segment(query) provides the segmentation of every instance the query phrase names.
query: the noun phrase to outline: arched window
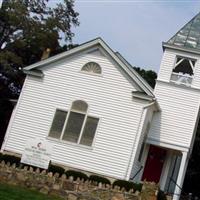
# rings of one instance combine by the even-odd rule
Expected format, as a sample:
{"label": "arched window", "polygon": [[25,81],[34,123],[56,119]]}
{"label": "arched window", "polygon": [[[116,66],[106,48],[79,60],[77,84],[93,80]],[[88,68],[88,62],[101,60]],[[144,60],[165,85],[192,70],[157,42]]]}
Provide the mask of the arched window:
{"label": "arched window", "polygon": [[54,117],[51,129],[49,135],[51,137],[63,140],[84,145],[91,146],[94,138],[99,119],[88,115],[88,104],[82,100],[78,100],[73,102],[71,108],[69,112],[57,109]]}
{"label": "arched window", "polygon": [[99,64],[94,62],[90,62],[86,63],[82,68],[81,71],[85,71],[85,72],[97,74],[101,74],[102,72],[101,68]]}
{"label": "arched window", "polygon": [[86,112],[88,108],[88,107],[87,103],[81,100],[76,100],[78,101],[74,101],[72,104],[71,110],[83,112]]}

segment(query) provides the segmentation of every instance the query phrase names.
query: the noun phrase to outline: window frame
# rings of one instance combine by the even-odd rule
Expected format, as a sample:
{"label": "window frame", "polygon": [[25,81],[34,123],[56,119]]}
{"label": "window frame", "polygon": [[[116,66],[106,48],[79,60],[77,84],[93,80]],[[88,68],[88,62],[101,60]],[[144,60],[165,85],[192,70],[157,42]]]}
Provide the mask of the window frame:
{"label": "window frame", "polygon": [[148,121],[145,129],[141,145],[137,160],[139,164],[140,163],[143,163],[144,155],[145,150],[147,145],[146,141],[147,141],[149,130],[150,132],[151,123],[152,122]]}
{"label": "window frame", "polygon": [[[197,61],[197,59],[195,58],[184,56],[180,55],[176,55],[175,59],[171,73],[170,80],[170,82],[181,85],[185,85],[186,86],[191,87],[193,81],[196,68],[195,66]],[[173,70],[178,66],[176,66],[178,58],[183,59],[188,59],[190,61],[194,61],[194,65],[192,70],[193,72],[193,74],[191,75],[187,74],[189,75],[182,74],[184,75],[182,75],[176,72],[173,72]],[[189,77],[191,79],[191,83],[187,84],[188,83],[180,82],[178,83],[177,81],[173,80],[172,81],[172,77],[173,75],[185,77]]]}
{"label": "window frame", "polygon": [[[87,148],[92,148],[95,142],[97,133],[98,132],[98,128],[101,120],[99,116],[94,115],[90,114],[88,114],[89,112],[89,105],[86,101],[82,100],[80,101],[82,101],[88,105],[87,110],[86,112],[77,111],[72,109],[73,102],[78,101],[81,99],[77,99],[73,101],[72,101],[69,107],[69,109],[66,109],[62,107],[56,107],[54,113],[53,119],[52,119],[50,128],[49,129],[47,138],[51,140],[58,141],[62,143],[67,143],[69,144],[81,146]],[[68,121],[71,111],[72,112],[83,114],[85,115],[84,118],[77,142],[73,142],[65,140],[63,140],[63,137]],[[85,125],[87,121],[87,117],[90,117],[98,119],[98,121],[94,135],[91,145],[88,145],[80,144],[81,139],[84,131]],[[57,110],[64,111],[62,112],[67,112],[66,118],[65,118],[63,127],[59,138],[56,138],[49,136],[51,130],[52,124],[53,124],[56,113]]]}

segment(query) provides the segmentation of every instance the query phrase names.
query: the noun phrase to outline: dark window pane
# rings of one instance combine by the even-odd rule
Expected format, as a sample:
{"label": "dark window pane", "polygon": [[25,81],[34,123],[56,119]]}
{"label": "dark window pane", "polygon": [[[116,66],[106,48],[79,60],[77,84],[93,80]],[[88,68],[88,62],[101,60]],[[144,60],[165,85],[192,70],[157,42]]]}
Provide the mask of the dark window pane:
{"label": "dark window pane", "polygon": [[91,117],[87,117],[87,119],[84,129],[81,139],[80,144],[91,146],[93,141],[93,140],[96,130],[99,119]]}
{"label": "dark window pane", "polygon": [[[184,60],[177,65],[173,71],[173,72],[177,73],[181,73],[180,72],[184,74],[193,75],[193,70],[189,61],[190,60],[185,58]],[[178,58],[176,63],[177,63],[183,58]],[[193,65],[194,65],[194,63],[196,62],[192,61]]]}
{"label": "dark window pane", "polygon": [[56,110],[56,112],[54,116],[53,122],[50,130],[49,136],[55,138],[60,138],[63,127],[67,114],[67,112],[59,110]]}
{"label": "dark window pane", "polygon": [[80,133],[83,123],[85,115],[83,114],[72,112],[70,112],[70,116],[69,116],[66,128],[64,132],[63,139],[64,140],[65,140],[77,143]]}

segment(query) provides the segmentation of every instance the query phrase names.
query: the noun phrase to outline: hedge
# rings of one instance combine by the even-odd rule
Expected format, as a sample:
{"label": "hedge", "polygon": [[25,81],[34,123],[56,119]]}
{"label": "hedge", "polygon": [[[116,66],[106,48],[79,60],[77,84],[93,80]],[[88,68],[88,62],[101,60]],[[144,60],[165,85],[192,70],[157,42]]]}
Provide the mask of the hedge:
{"label": "hedge", "polygon": [[77,180],[77,178],[84,179],[84,181],[88,180],[88,176],[85,174],[81,172],[72,170],[69,170],[65,172],[65,173],[68,179],[70,176],[73,176],[74,180]]}
{"label": "hedge", "polygon": [[48,170],[48,171],[54,173],[52,174],[58,173],[60,177],[63,173],[64,175],[65,169],[56,165],[50,164]]}
{"label": "hedge", "polygon": [[125,188],[126,191],[128,191],[132,189],[135,191],[141,191],[142,189],[142,184],[138,183],[139,184],[131,182],[123,180],[117,180],[115,181],[114,181],[113,185],[113,189],[115,186],[119,186],[121,188],[119,189]]}
{"label": "hedge", "polygon": [[4,161],[7,162],[5,163],[10,162],[10,164],[14,164],[15,163],[17,167],[18,165],[19,167],[21,158],[11,155],[5,154],[0,154],[0,161]]}
{"label": "hedge", "polygon": [[106,178],[99,176],[95,175],[91,175],[89,178],[90,181],[104,184],[108,184],[111,185],[110,179],[109,181],[107,178]]}

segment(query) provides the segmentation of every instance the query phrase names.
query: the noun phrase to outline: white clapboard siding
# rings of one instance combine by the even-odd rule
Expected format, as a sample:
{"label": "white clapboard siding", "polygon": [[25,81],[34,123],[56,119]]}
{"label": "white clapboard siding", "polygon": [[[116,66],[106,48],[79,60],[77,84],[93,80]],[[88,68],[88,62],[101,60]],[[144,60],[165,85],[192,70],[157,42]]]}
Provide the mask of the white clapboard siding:
{"label": "white clapboard siding", "polygon": [[[154,92],[160,106],[162,112],[155,113],[151,126],[148,139],[151,141],[157,141],[157,144],[161,143],[166,144],[174,145],[173,149],[174,148],[179,147],[188,148],[190,147],[198,112],[200,99],[200,61],[199,63],[200,56],[196,54],[193,54],[178,50],[166,48],[164,52],[156,85]],[[196,59],[194,74],[191,86],[178,85],[174,83],[170,82],[170,79],[173,68],[176,61],[176,56],[181,56]]]}
{"label": "white clapboard siding", "polygon": [[200,99],[200,91],[196,89],[193,89],[189,87],[176,85],[177,84],[162,82],[158,81],[156,85],[155,91],[155,95],[158,101],[161,108],[161,112],[155,113],[151,126],[149,135],[149,139],[151,139],[180,147],[181,146],[186,148],[190,148],[191,140],[193,135],[195,123],[197,118],[198,111]]}
{"label": "white clapboard siding", "polygon": [[143,159],[144,155],[146,157],[144,154],[145,154],[144,148],[143,150],[142,157],[141,161],[137,160],[139,159],[139,156],[143,142],[147,142],[145,140],[145,136],[147,133],[148,124],[150,124],[151,123],[154,111],[154,107],[152,106],[146,111],[146,115],[144,121],[143,126],[139,140],[138,145],[136,150],[136,154],[134,164],[132,168],[131,175],[130,177],[134,178],[133,180],[137,182],[139,182],[143,173],[143,169],[140,170],[141,166],[144,166]]}
{"label": "white clapboard siding", "polygon": [[172,70],[175,62],[175,58],[176,56],[173,51],[167,49],[164,53],[161,61],[159,72],[158,74],[158,78],[159,80],[168,81],[170,80]]}
{"label": "white clapboard siding", "polygon": [[[13,151],[17,153],[22,153],[27,139],[36,137],[47,138],[54,146],[52,161],[61,164],[80,169],[123,179],[126,175],[128,164],[132,150],[132,144],[134,143],[139,120],[144,102],[136,101],[132,98],[132,91],[137,89],[128,79],[124,77],[123,72],[108,58],[99,54],[83,54],[69,59],[65,59],[41,68],[44,74],[44,79],[28,76],[27,78],[22,97],[14,118],[5,147],[6,151]],[[68,110],[73,100],[83,100],[87,102],[89,106],[89,114],[100,119],[95,137],[94,143],[92,147],[83,146],[67,142],[62,142],[48,138],[48,134],[54,115],[56,108],[60,108]],[[95,61],[102,67],[102,75],[94,75],[81,72],[81,66],[90,61]],[[133,154],[136,153],[134,148]]]}

